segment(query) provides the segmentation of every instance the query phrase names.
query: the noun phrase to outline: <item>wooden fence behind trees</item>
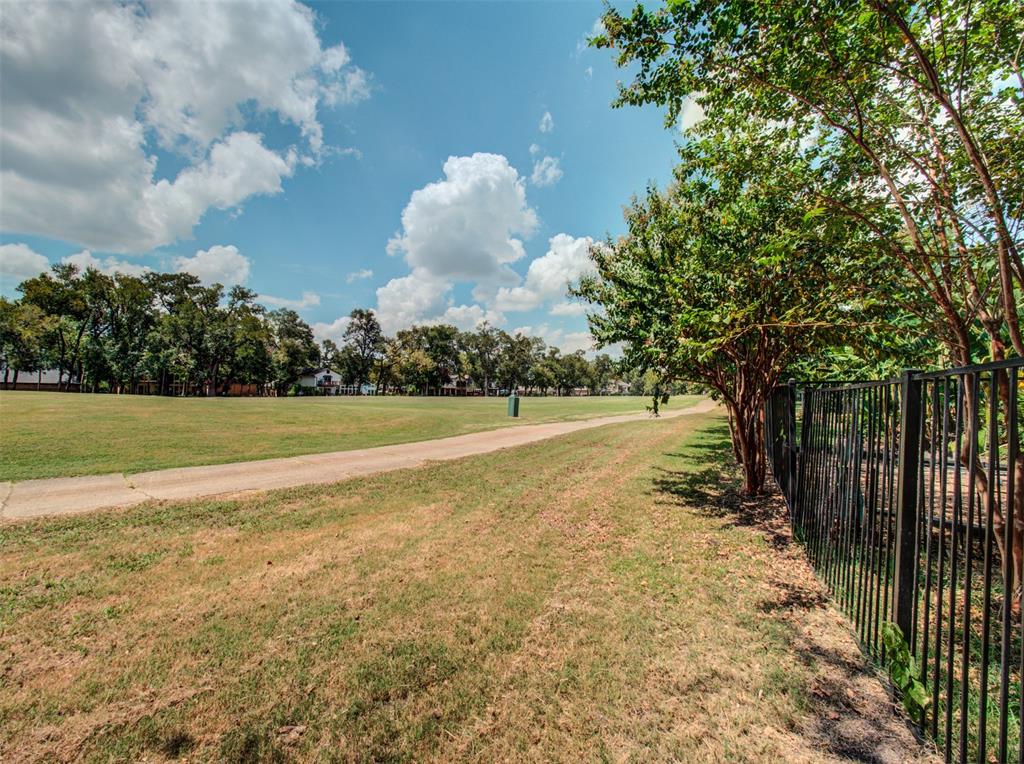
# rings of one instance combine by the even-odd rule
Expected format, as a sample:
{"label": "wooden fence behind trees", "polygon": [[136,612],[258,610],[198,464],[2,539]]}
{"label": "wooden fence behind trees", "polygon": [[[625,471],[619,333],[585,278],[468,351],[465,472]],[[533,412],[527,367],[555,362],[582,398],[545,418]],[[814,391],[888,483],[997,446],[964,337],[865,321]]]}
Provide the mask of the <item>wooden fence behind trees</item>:
{"label": "wooden fence behind trees", "polygon": [[949,761],[1024,762],[1021,595],[1024,554],[1024,459],[1020,438],[1024,358],[931,373],[906,372],[898,379],[837,385],[787,385],[776,388],[765,408],[766,449],[770,466],[789,507],[793,531],[838,604],[853,621],[865,652],[887,667],[904,704]]}

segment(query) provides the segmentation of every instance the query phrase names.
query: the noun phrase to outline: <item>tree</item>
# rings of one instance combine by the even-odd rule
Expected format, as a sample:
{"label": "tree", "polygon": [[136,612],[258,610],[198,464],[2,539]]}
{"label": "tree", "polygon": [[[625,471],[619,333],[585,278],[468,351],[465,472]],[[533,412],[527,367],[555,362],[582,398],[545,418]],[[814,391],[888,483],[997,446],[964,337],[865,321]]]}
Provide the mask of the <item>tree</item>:
{"label": "tree", "polygon": [[520,333],[513,336],[503,332],[499,332],[499,353],[496,374],[503,388],[510,392],[514,390],[521,384],[525,384],[529,376],[530,370],[535,361],[535,347],[532,339]]}
{"label": "tree", "polygon": [[481,388],[485,396],[489,395],[491,384],[496,379],[500,346],[500,332],[484,322],[475,331],[462,334],[460,343],[466,356],[467,373],[477,386]]}
{"label": "tree", "polygon": [[[1024,354],[1024,335],[1018,306],[1024,290],[1020,201],[1024,187],[1024,75],[1020,66],[1024,19],[1017,1],[928,0],[915,3],[879,0],[824,5],[809,0],[781,3],[751,3],[740,0],[675,0],[654,13],[638,5],[628,18],[609,7],[603,18],[605,30],[592,44],[619,50],[618,62],[637,73],[620,91],[618,105],[656,103],[668,107],[668,121],[674,123],[684,106],[695,98],[714,127],[758,118],[785,124],[808,144],[814,171],[806,176],[821,208],[841,213],[872,233],[883,253],[903,269],[897,285],[918,293],[907,303],[945,347],[946,362],[956,366]],[[1024,578],[1024,494],[1015,497],[1016,575]],[[984,502],[989,488],[986,473],[966,442],[958,455],[977,483]],[[980,395],[970,375],[964,378],[966,429],[977,429],[974,412]],[[1011,408],[1007,373],[997,371],[998,393],[1006,413]],[[997,509],[992,526],[1001,549],[1005,519]],[[1023,452],[1013,469],[1024,476]]]}
{"label": "tree", "polygon": [[19,371],[37,371],[47,366],[47,336],[52,333],[55,322],[54,318],[45,314],[37,305],[20,301],[12,301],[0,296],[0,353],[5,369],[3,384],[6,389],[8,382],[8,372],[13,370],[13,385],[17,386]]}
{"label": "tree", "polygon": [[362,385],[368,380],[374,365],[383,349],[383,334],[379,323],[372,310],[356,308],[350,314],[350,319],[343,336],[343,344],[350,350],[352,362],[352,374],[357,390],[361,392]]}
{"label": "tree", "polygon": [[23,295],[22,302],[38,307],[42,314],[54,317],[54,321],[48,324],[48,330],[45,342],[50,359],[58,369],[59,387],[63,387],[65,370],[70,374],[78,368],[83,340],[89,325],[89,318],[93,311],[77,267],[69,264],[53,265],[50,273],[45,273],[21,283],[18,288]]}
{"label": "tree", "polygon": [[598,276],[584,279],[577,293],[604,309],[589,316],[591,331],[600,344],[625,342],[625,365],[656,372],[660,381],[693,380],[708,383],[721,397],[729,414],[732,439],[747,494],[759,494],[764,487],[763,406],[766,397],[790,362],[832,342],[841,326],[852,335],[852,327],[865,322],[858,289],[873,280],[868,258],[859,255],[857,233],[844,218],[809,213],[816,200],[789,180],[797,149],[782,130],[750,124],[741,131],[724,131],[684,148],[674,184],[664,193],[651,187],[645,200],[635,200],[626,213],[628,235],[591,250]]}
{"label": "tree", "polygon": [[336,369],[339,364],[339,357],[340,351],[336,343],[330,339],[326,339],[321,343],[320,350],[319,362],[322,367],[330,369]]}
{"label": "tree", "polygon": [[319,349],[315,342],[311,328],[292,309],[282,308],[268,313],[267,316],[272,333],[271,346],[271,354],[273,381],[278,394],[283,394],[298,380],[303,370],[315,365],[319,359]]}
{"label": "tree", "polygon": [[533,384],[546,395],[549,389],[554,388],[559,392],[558,387],[561,370],[561,354],[558,347],[548,347],[535,359],[530,371],[530,378]]}
{"label": "tree", "polygon": [[619,65],[638,64],[633,81],[622,86],[617,104],[657,103],[668,107],[668,121],[674,124],[685,105],[695,99],[708,115],[710,125],[733,124],[752,118],[784,123],[807,143],[816,171],[807,176],[821,206],[846,215],[872,231],[884,252],[904,269],[907,281],[926,297],[923,314],[944,344],[953,365],[967,365],[979,356],[978,330],[987,337],[991,358],[1004,358],[1008,346],[1024,356],[1017,302],[1024,284],[1019,203],[1024,182],[1024,156],[1019,149],[1024,131],[1024,81],[1019,63],[1024,16],[1012,1],[931,0],[915,4],[878,0],[823,6],[810,0],[782,3],[718,2],[714,0],[678,0],[653,13],[638,5],[628,18],[609,8],[603,19],[606,31],[592,42],[619,50]]}
{"label": "tree", "polygon": [[602,394],[606,389],[610,381],[615,370],[615,365],[611,358],[608,354],[598,354],[590,365],[590,376],[587,384],[590,389],[591,394],[598,395]]}
{"label": "tree", "polygon": [[571,395],[573,390],[587,385],[592,373],[591,367],[581,349],[573,353],[561,356],[556,367],[556,379],[559,389],[567,395]]}
{"label": "tree", "polygon": [[103,306],[106,329],[101,341],[105,363],[118,389],[132,391],[139,377],[145,355],[146,341],[156,318],[152,309],[153,295],[141,278],[117,273],[114,277],[106,277]]}

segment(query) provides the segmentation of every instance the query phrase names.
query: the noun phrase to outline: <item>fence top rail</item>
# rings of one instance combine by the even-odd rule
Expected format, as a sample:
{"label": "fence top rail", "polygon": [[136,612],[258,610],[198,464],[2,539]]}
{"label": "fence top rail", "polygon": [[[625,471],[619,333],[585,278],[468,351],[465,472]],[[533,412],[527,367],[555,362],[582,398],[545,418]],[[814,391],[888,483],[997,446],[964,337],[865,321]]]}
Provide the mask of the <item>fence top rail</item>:
{"label": "fence top rail", "polygon": [[1024,368],[1024,358],[1013,358],[1004,360],[949,369],[920,373],[913,375],[914,379],[919,381],[939,379],[952,376],[961,376],[974,373],[979,373],[1016,368]]}
{"label": "fence top rail", "polygon": [[[1018,368],[1024,370],[1024,356],[997,361],[954,368],[915,373],[911,377],[916,381],[933,380],[979,373]],[[901,382],[900,377],[880,380],[856,381],[824,380],[820,381],[804,380],[797,383],[797,387],[818,392],[838,392],[897,384]],[[776,387],[780,388],[788,386],[784,384]]]}
{"label": "fence top rail", "polygon": [[803,385],[814,392],[842,392],[900,384],[900,377],[883,380],[875,380],[853,383],[830,386],[818,387],[811,387],[815,382]]}

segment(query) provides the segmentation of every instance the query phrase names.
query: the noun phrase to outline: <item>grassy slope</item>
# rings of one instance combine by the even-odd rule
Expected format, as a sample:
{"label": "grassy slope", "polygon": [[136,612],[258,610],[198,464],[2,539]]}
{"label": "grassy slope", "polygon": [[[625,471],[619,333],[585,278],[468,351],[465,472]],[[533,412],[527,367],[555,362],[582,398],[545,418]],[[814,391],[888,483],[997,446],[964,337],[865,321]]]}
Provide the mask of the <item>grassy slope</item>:
{"label": "grassy slope", "polygon": [[[834,612],[821,607],[820,591],[797,550],[777,550],[762,530],[731,514],[717,502],[723,478],[716,461],[728,452],[723,421],[714,414],[592,430],[497,454],[320,487],[289,490],[237,500],[164,505],[0,527],[0,761],[74,757],[90,761],[157,759],[188,754],[195,760],[560,761],[635,760],[800,762],[871,753],[889,741],[892,712],[876,681],[862,675],[856,649]],[[839,740],[829,729],[841,715],[847,729],[864,729],[860,744]],[[859,718],[873,692],[882,698],[870,724]]]}
{"label": "grassy slope", "polygon": [[[283,398],[183,399],[139,396],[79,395],[26,392],[0,392],[0,480],[141,471],[353,449],[444,437],[520,423],[524,424],[643,412],[650,400],[636,397],[575,398],[530,398],[522,400],[519,420],[509,420],[504,398]],[[690,405],[698,399],[692,396],[673,400],[671,407]]]}

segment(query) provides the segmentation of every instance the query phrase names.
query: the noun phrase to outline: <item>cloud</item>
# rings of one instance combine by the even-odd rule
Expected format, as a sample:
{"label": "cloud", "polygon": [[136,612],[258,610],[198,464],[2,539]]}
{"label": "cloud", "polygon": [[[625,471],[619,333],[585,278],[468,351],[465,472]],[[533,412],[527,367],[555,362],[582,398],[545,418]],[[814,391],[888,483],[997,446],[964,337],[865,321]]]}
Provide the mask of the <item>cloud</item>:
{"label": "cloud", "polygon": [[551,133],[554,129],[554,123],[553,118],[550,112],[546,110],[540,121],[538,128],[543,133]]}
{"label": "cloud", "polygon": [[495,299],[496,310],[512,312],[532,310],[547,301],[564,298],[569,285],[576,282],[584,275],[592,271],[593,265],[589,257],[589,251],[594,242],[590,237],[575,238],[567,234],[560,233],[550,239],[547,253],[530,264],[524,284],[517,287],[503,287],[498,290]]}
{"label": "cloud", "polygon": [[531,182],[534,186],[541,187],[545,187],[553,185],[559,181],[563,176],[563,172],[561,168],[559,159],[549,156],[545,156],[534,164],[531,176]]}
{"label": "cloud", "polygon": [[597,36],[604,35],[607,31],[603,23],[603,19],[599,16],[593,23],[589,31],[583,34],[582,38],[577,41],[576,50],[576,55],[577,59],[589,46],[589,40]]}
{"label": "cloud", "polygon": [[27,244],[21,243],[0,245],[0,292],[12,292],[21,282],[34,277],[50,269],[50,262],[45,256],[34,251]]}
{"label": "cloud", "polygon": [[582,315],[586,312],[587,308],[583,303],[575,302],[561,302],[552,306],[549,311],[549,315],[556,316],[578,316]]}
{"label": "cloud", "polygon": [[449,157],[443,168],[445,177],[414,192],[402,213],[402,230],[388,243],[388,253],[402,253],[412,270],[433,279],[466,280],[509,284],[518,282],[518,277],[507,265],[524,257],[525,251],[520,236],[529,236],[537,226],[536,212],[527,205],[524,181],[504,156],[478,152],[471,156]]}
{"label": "cloud", "polygon": [[321,299],[320,295],[316,293],[308,291],[304,291],[299,299],[291,299],[278,297],[267,295],[259,295],[257,299],[265,305],[277,308],[289,308],[298,311],[306,309],[320,305]]}
{"label": "cloud", "polygon": [[448,306],[448,296],[451,290],[451,284],[443,279],[436,278],[424,269],[416,268],[409,275],[391,280],[385,285],[376,290],[377,302],[376,314],[384,331],[390,333],[437,316],[444,312]]}
{"label": "cloud", "polygon": [[116,259],[112,257],[107,257],[103,259],[97,258],[88,250],[83,251],[62,258],[63,263],[76,265],[82,273],[90,268],[109,276],[120,274],[135,276],[140,276],[150,271],[149,267]]}
{"label": "cloud", "polygon": [[679,128],[680,132],[687,132],[694,127],[702,122],[706,116],[703,108],[697,101],[692,98],[686,98],[683,102],[679,118]]}
{"label": "cloud", "polygon": [[541,153],[541,147],[536,143],[532,143],[529,148],[529,152],[531,156],[535,156]]}
{"label": "cloud", "polygon": [[176,257],[172,262],[176,272],[187,272],[196,276],[206,285],[218,283],[226,287],[247,283],[251,269],[250,260],[239,252],[234,245],[215,245],[206,250],[200,250],[192,257]]}
{"label": "cloud", "polygon": [[312,324],[311,326],[315,339],[320,342],[329,339],[340,345],[343,341],[344,337],[344,333],[350,321],[349,316],[343,316],[330,323],[318,322]]}
{"label": "cloud", "polygon": [[537,326],[521,326],[514,329],[512,333],[539,337],[544,340],[547,345],[557,347],[564,353],[572,353],[583,349],[589,355],[593,355],[595,350],[595,342],[589,331],[565,332],[562,328],[552,327],[545,323]]}
{"label": "cloud", "polygon": [[593,75],[593,67],[588,65],[584,71],[584,73],[587,80],[592,79]]}
{"label": "cloud", "polygon": [[357,271],[351,272],[346,276],[346,283],[350,284],[356,281],[372,278],[374,274],[372,269],[362,269]]}
{"label": "cloud", "polygon": [[485,309],[478,304],[451,306],[439,318],[423,323],[441,323],[453,325],[462,330],[466,331],[474,329],[484,322],[488,323],[492,326],[502,326],[505,322],[505,316],[499,312]]}
{"label": "cloud", "polygon": [[[266,0],[255,14],[249,3],[127,2],[15,3],[6,8],[0,32],[0,98],[5,106],[0,114],[0,228],[77,242],[89,248],[117,252],[142,252],[187,236],[209,208],[232,209],[256,194],[276,194],[297,164],[314,164],[325,150],[319,109],[360,100],[370,92],[370,77],[352,63],[344,45],[322,48],[317,19],[309,7],[287,0]],[[262,136],[245,128],[250,121],[271,118],[294,128],[298,142],[290,148],[275,149],[264,145]],[[156,147],[177,155],[170,175],[157,161]]]}

